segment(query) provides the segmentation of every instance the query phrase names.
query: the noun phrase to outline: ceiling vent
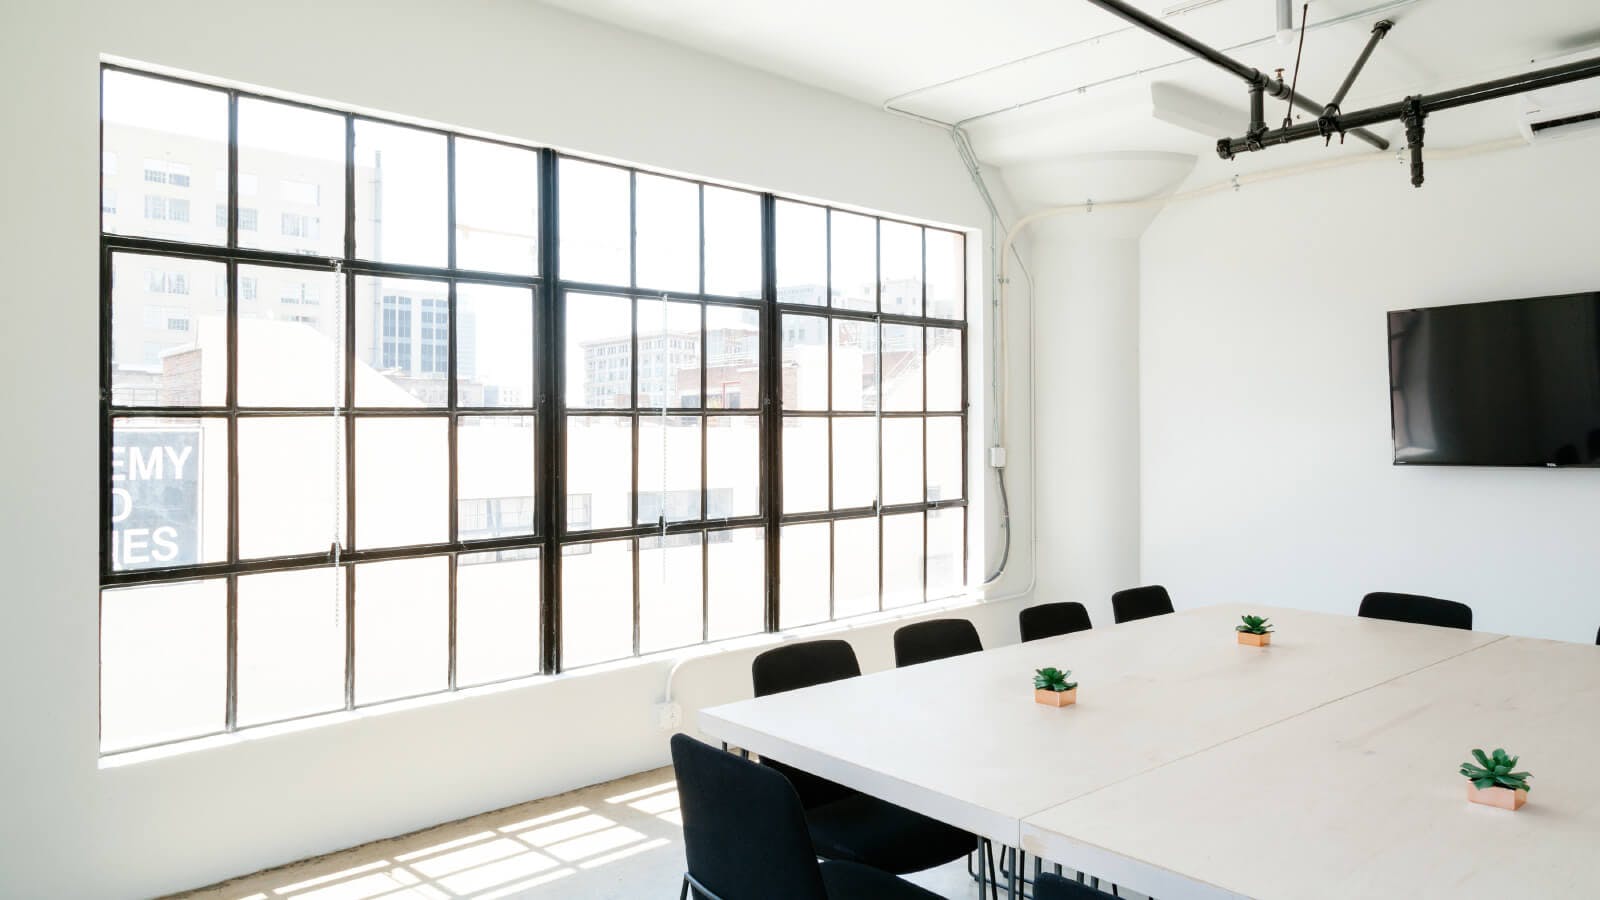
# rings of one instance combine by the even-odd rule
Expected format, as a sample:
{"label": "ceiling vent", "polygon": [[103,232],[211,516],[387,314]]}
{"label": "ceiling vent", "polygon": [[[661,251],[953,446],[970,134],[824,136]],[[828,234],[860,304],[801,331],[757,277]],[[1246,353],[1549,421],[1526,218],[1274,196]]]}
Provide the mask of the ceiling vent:
{"label": "ceiling vent", "polygon": [[[1574,82],[1521,95],[1518,113],[1518,125],[1525,139],[1535,143],[1588,133],[1600,128],[1600,79]],[[1595,55],[1595,49],[1550,61],[1552,65],[1560,65],[1578,61]]]}

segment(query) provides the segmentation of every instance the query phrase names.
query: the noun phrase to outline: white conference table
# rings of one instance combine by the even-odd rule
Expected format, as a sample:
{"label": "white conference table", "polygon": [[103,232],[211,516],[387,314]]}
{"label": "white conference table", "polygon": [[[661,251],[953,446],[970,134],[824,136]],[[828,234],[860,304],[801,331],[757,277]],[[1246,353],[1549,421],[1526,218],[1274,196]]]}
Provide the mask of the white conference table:
{"label": "white conference table", "polygon": [[[1221,605],[1032,642],[702,710],[699,723],[705,733],[982,835],[1160,897],[1307,896],[1296,873],[1318,871],[1306,862],[1285,863],[1276,882],[1254,853],[1255,832],[1229,831],[1227,814],[1247,809],[1260,831],[1327,857],[1335,892],[1351,858],[1329,836],[1313,797],[1351,803],[1358,813],[1375,819],[1401,786],[1344,784],[1307,761],[1371,736],[1383,709],[1345,711],[1403,691],[1481,706],[1462,727],[1491,734],[1447,737],[1439,784],[1457,797],[1450,814],[1462,815],[1464,781],[1453,771],[1471,746],[1537,739],[1492,685],[1520,683],[1466,677],[1446,690],[1434,672],[1475,672],[1474,660],[1501,644],[1567,648],[1546,642],[1285,609]],[[1032,670],[1051,665],[1071,669],[1081,685],[1077,706],[1059,710],[1033,703]],[[1231,630],[1243,612],[1269,615],[1279,630],[1268,649],[1239,646]],[[1300,789],[1245,789],[1246,776],[1259,781],[1275,771],[1263,763],[1237,764],[1238,754],[1258,746],[1257,754],[1281,759],[1283,777],[1305,779]],[[1535,803],[1512,815],[1525,824],[1543,801],[1537,759],[1549,751],[1540,740],[1508,748],[1524,754],[1535,773]],[[1594,721],[1596,681],[1586,681],[1590,695],[1551,697],[1548,704]],[[1554,651],[1536,660],[1564,660],[1600,679],[1600,649],[1579,646],[1594,662]],[[1465,839],[1449,848],[1482,867],[1494,857]],[[1304,747],[1292,741],[1310,719],[1347,731],[1306,731]],[[1427,755],[1426,745],[1394,752]],[[1555,732],[1564,724],[1553,716],[1545,730]],[[1480,657],[1492,662],[1510,650]]]}
{"label": "white conference table", "polygon": [[[1600,648],[1585,644],[1506,638],[1199,754],[1031,816],[1023,823],[1022,848],[1050,859],[1076,859],[1097,875],[1161,897],[1353,898],[1392,896],[1453,898],[1600,897]],[[1516,813],[1470,804],[1458,768],[1472,749],[1502,747],[1522,757],[1519,767],[1533,772],[1528,804]]]}

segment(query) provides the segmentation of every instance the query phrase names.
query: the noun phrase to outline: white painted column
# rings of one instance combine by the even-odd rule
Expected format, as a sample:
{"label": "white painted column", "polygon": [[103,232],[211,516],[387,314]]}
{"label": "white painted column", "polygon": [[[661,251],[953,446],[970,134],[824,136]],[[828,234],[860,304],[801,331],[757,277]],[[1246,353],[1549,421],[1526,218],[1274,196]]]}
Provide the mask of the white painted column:
{"label": "white painted column", "polygon": [[1038,540],[1039,577],[1034,602],[1073,600],[1086,604],[1096,625],[1112,623],[1109,598],[1113,591],[1139,583],[1139,252],[1137,236],[1097,236],[1092,227],[1092,216],[1076,215],[1042,221],[1032,234],[1037,299],[1034,336],[1037,368]]}
{"label": "white painted column", "polygon": [[[1037,584],[1031,602],[1075,601],[1085,604],[1095,625],[1111,625],[1110,593],[1140,584],[1140,236],[1159,211],[1157,204],[1127,209],[1104,208],[1108,201],[1161,196],[1188,175],[1196,159],[1189,155],[1163,152],[1128,152],[1019,161],[1005,168],[1006,184],[1023,209],[1037,210],[1079,207],[1092,197],[1103,207],[1086,213],[1080,209],[1038,219],[1027,232],[1035,291],[1031,338],[1035,362],[1034,419],[1037,480],[1032,499],[1037,505]],[[1022,352],[1030,338],[1027,332],[1013,335],[1014,352]]]}

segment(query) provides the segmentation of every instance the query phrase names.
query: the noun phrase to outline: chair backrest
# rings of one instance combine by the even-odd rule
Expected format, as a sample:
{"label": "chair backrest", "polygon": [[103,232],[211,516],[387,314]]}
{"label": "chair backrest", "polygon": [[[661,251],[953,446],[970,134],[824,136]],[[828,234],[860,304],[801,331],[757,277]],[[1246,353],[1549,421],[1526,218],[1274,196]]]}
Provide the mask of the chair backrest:
{"label": "chair backrest", "polygon": [[1374,592],[1366,595],[1361,602],[1358,613],[1361,617],[1468,630],[1472,629],[1472,609],[1463,603],[1418,595],[1384,592]]}
{"label": "chair backrest", "polygon": [[763,652],[752,661],[752,678],[755,697],[759,697],[861,675],[859,663],[852,647],[846,640],[831,639],[791,643]]}
{"label": "chair backrest", "polygon": [[1029,607],[1019,611],[1019,628],[1022,642],[1037,640],[1092,629],[1092,624],[1089,615],[1083,604],[1075,602],[1054,602]]}
{"label": "chair backrest", "polygon": [[1034,900],[1104,900],[1113,896],[1091,887],[1049,872],[1042,872],[1035,882]]}
{"label": "chair backrest", "polygon": [[902,667],[983,650],[980,638],[974,625],[968,619],[952,618],[930,620],[900,627],[893,636],[896,667]]}
{"label": "chair backrest", "polygon": [[1119,624],[1125,622],[1173,613],[1174,609],[1168,592],[1163,585],[1151,585],[1122,590],[1112,594],[1112,603],[1115,622]]}
{"label": "chair backrest", "polygon": [[[830,639],[791,643],[763,652],[752,661],[752,680],[755,697],[765,696],[857,676],[862,674],[853,647],[845,640]],[[853,795],[853,791],[826,779],[763,756],[760,763],[779,773],[789,781],[807,810]]]}
{"label": "chair backrest", "polygon": [[783,775],[678,733],[670,741],[679,799],[688,875],[723,900],[826,900],[827,894],[798,796]]}

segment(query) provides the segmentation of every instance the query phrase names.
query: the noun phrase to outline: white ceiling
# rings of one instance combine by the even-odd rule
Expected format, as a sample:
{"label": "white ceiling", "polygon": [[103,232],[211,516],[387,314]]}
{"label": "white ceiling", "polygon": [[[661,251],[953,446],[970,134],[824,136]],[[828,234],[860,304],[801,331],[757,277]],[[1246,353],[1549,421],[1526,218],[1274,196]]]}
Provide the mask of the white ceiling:
{"label": "white ceiling", "polygon": [[[968,125],[981,156],[1002,165],[1047,153],[1070,154],[1155,150],[1210,154],[1217,138],[1244,131],[1246,100],[1244,84],[1081,0],[806,0],[544,0],[556,6],[877,105],[891,101],[896,108],[947,123],[979,117]],[[1302,93],[1322,103],[1329,99],[1379,18],[1397,21],[1343,107],[1347,110],[1533,68],[1538,61],[1600,45],[1600,3],[1584,0],[1399,0],[1395,7],[1318,28],[1318,24],[1383,6],[1398,0],[1312,0],[1299,83]],[[1295,48],[1273,41],[1275,0],[1214,0],[1168,20],[1215,47],[1256,43],[1232,54],[1263,71],[1294,68]],[[1442,114],[1430,121],[1429,145],[1448,146],[1514,134],[1509,109],[1486,106]],[[1156,82],[1199,99],[1201,116],[1184,106],[1188,127],[1161,120],[1150,96]],[[1185,4],[1182,0],[1131,0],[1155,16]],[[1268,109],[1268,123],[1281,122],[1283,108],[1275,103]],[[1232,126],[1214,111],[1234,109]]]}

